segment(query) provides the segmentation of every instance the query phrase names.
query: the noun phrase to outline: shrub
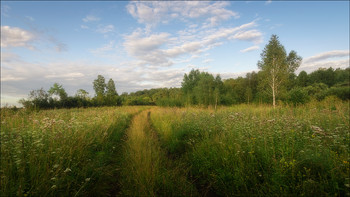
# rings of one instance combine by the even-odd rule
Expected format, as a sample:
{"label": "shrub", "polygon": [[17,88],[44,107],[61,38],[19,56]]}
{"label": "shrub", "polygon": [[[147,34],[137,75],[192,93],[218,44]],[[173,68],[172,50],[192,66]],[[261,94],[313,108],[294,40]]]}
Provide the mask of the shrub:
{"label": "shrub", "polygon": [[327,90],[329,91],[326,92],[327,96],[333,95],[339,98],[339,99],[346,100],[350,99],[350,87],[348,86],[344,86],[346,87],[333,87]]}
{"label": "shrub", "polygon": [[299,104],[303,104],[307,103],[310,99],[310,98],[307,92],[304,88],[299,88],[299,87],[291,90],[288,94],[288,102],[293,104],[295,105]]}

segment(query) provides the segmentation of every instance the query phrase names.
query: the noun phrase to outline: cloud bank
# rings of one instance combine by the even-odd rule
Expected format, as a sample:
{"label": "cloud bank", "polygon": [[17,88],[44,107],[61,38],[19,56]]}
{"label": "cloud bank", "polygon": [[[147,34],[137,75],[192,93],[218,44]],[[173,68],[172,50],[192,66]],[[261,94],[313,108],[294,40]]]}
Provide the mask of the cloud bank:
{"label": "cloud bank", "polygon": [[335,51],[331,51],[325,52],[306,58],[303,61],[297,72],[298,73],[304,70],[309,73],[320,68],[330,68],[328,67],[336,68],[340,68],[344,69],[349,67],[350,65],[350,51],[348,50],[333,50]]}
{"label": "cloud bank", "polygon": [[31,49],[35,48],[34,47],[32,44],[32,43],[36,38],[36,36],[32,33],[30,32],[17,27],[3,26],[1,26],[1,46],[2,48],[21,47],[25,47]]}

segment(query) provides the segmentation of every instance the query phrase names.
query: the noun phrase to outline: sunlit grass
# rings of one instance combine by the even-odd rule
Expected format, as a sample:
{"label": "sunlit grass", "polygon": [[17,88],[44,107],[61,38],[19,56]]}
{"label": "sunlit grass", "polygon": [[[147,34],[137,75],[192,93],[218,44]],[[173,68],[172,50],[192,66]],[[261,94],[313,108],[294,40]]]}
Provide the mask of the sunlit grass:
{"label": "sunlit grass", "polygon": [[1,196],[100,196],[118,195],[145,196],[210,196],[214,195],[229,196],[243,195],[280,196],[292,195],[301,196],[331,195],[342,196],[349,195],[350,183],[350,165],[349,102],[343,102],[331,97],[321,102],[313,102],[300,106],[280,106],[275,109],[267,105],[241,105],[206,109],[197,107],[189,108],[133,107],[48,110],[33,112],[22,110],[17,111],[1,109]]}
{"label": "sunlit grass", "polygon": [[48,110],[36,112],[29,112],[22,110],[16,112],[5,110],[1,110],[1,195],[8,196],[18,196],[27,195],[32,196],[63,195],[68,196],[83,195],[94,190],[99,191],[99,186],[95,184],[107,173],[104,169],[110,161],[114,151],[118,151],[116,145],[130,121],[132,114],[136,113],[139,109],[130,107],[126,108],[105,108]]}
{"label": "sunlit grass", "polygon": [[332,98],[322,102],[314,102],[304,106],[294,107],[285,106],[274,109],[269,106],[240,105],[217,110],[181,109],[163,109],[152,113],[152,122],[160,136],[162,146],[172,155],[185,163],[191,168],[192,178],[203,195],[217,194],[227,196],[242,195],[346,195],[349,190],[349,146],[350,142],[349,129],[349,103],[340,101]]}
{"label": "sunlit grass", "polygon": [[122,173],[123,180],[121,180],[121,194],[131,196],[191,196],[195,194],[194,188],[190,182],[188,182],[185,175],[186,169],[181,168],[181,164],[175,164],[167,158],[165,153],[159,145],[157,137],[150,126],[149,119],[150,112],[144,112],[134,118],[131,126],[127,134],[128,138],[126,142],[124,157],[124,167]]}

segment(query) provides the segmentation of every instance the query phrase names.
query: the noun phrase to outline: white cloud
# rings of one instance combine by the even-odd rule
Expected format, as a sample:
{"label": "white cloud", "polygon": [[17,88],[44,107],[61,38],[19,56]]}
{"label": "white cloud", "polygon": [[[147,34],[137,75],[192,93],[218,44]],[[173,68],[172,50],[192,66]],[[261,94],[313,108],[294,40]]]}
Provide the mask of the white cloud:
{"label": "white cloud", "polygon": [[131,2],[127,5],[127,9],[129,13],[141,23],[146,24],[146,26],[154,26],[161,22],[164,23],[168,23],[168,20],[175,19],[175,18],[184,21],[188,18],[205,18],[207,25],[216,25],[221,21],[230,19],[232,17],[239,18],[239,13],[229,10],[225,8],[229,5],[229,2],[219,2],[195,1],[183,1],[179,2],[169,1],[153,1],[151,2]]}
{"label": "white cloud", "polygon": [[84,22],[93,22],[100,21],[100,18],[92,15],[87,15],[86,17],[82,19]]}
{"label": "white cloud", "polygon": [[134,31],[130,36],[125,36],[125,41],[124,45],[128,53],[129,53],[136,56],[139,55],[143,55],[153,50],[158,49],[163,45],[167,43],[170,35],[167,33],[154,34],[147,37],[142,37],[142,33],[138,31]]}
{"label": "white cloud", "polygon": [[350,51],[346,50],[333,50],[335,51],[330,51],[318,54],[314,56],[307,58],[302,62],[307,63],[311,63],[327,59],[331,58],[342,57],[346,57],[350,56]]}
{"label": "white cloud", "polygon": [[202,61],[202,63],[206,63],[204,64],[211,62],[215,60],[212,59],[206,59]]}
{"label": "white cloud", "polygon": [[302,63],[297,72],[298,73],[303,70],[307,72],[311,72],[318,69],[319,68],[330,68],[328,67],[337,68],[348,68],[350,65],[349,60],[350,62],[350,51],[346,50],[333,50],[335,51],[330,51],[322,53],[306,58],[305,59]]}
{"label": "white cloud", "polygon": [[107,33],[116,31],[115,30],[115,29],[114,25],[104,25],[106,26],[101,25],[97,28],[96,32],[104,34]]}
{"label": "white cloud", "polygon": [[251,51],[258,50],[259,48],[259,46],[251,46],[253,47],[249,47],[245,49],[239,51],[242,53],[250,52]]}
{"label": "white cloud", "polygon": [[304,63],[300,66],[296,72],[297,73],[302,72],[300,71],[305,71],[309,73],[316,70],[320,68],[329,68],[331,67],[335,69],[338,68],[343,68],[341,69],[349,68],[350,66],[350,59],[342,59],[342,60],[324,61],[317,62],[313,63],[304,64]]}
{"label": "white cloud", "polygon": [[36,39],[36,38],[34,34],[30,32],[17,27],[3,26],[1,26],[1,47],[7,48],[8,47],[25,47],[31,49],[32,49],[35,47],[30,43]]}
{"label": "white cloud", "polygon": [[81,29],[89,29],[89,27],[85,25],[81,25],[81,27],[80,25]]}
{"label": "white cloud", "polygon": [[29,31],[16,27],[5,26],[1,26],[1,47],[3,48],[22,47],[32,50],[36,50],[43,49],[47,50],[47,44],[51,44],[54,50],[58,52],[66,51],[67,49],[67,45],[61,42],[54,37],[54,36],[47,34],[47,32],[39,30]]}
{"label": "white cloud", "polygon": [[107,44],[106,44],[101,47],[90,51],[91,53],[96,54],[102,54],[106,52],[111,51],[115,49],[115,41],[113,40],[111,41]]}
{"label": "white cloud", "polygon": [[251,41],[257,44],[261,43],[263,39],[262,38],[262,33],[260,31],[256,30],[251,30],[247,31],[243,31],[236,33],[233,37],[233,38],[246,41]]}
{"label": "white cloud", "polygon": [[161,47],[169,42],[169,34],[167,33],[154,34],[149,36],[145,36],[139,31],[134,31],[130,36],[125,36],[125,40],[124,45],[125,49],[129,55],[136,58],[142,61],[144,65],[155,66],[169,66],[173,63],[167,59]]}
{"label": "white cloud", "polygon": [[69,95],[74,95],[77,90],[81,88],[90,92],[90,96],[94,95],[92,83],[99,73],[107,79],[112,78],[116,83],[118,93],[134,91],[159,87],[179,87],[185,70],[181,68],[176,68],[166,69],[141,67],[137,66],[137,62],[126,62],[118,64],[110,64],[94,62],[78,61],[74,61],[40,62],[33,63],[25,61],[18,57],[12,54],[3,53],[1,61],[2,66],[1,71],[2,99],[1,104],[7,103],[14,104],[21,98],[26,97],[30,90],[37,89],[43,87],[46,91],[51,87],[53,83],[58,82],[63,85]]}
{"label": "white cloud", "polygon": [[189,28],[178,32],[178,34],[174,36],[167,33],[150,34],[143,32],[139,29],[133,32],[131,35],[125,36],[125,40],[124,44],[125,49],[130,56],[135,58],[141,62],[141,64],[151,66],[170,66],[179,61],[173,60],[182,56],[198,56],[199,54],[218,46],[222,45],[226,41],[234,39],[243,40],[258,43],[262,40],[262,34],[257,30],[248,30],[256,26],[255,21],[236,27],[205,30],[197,30],[193,25]]}

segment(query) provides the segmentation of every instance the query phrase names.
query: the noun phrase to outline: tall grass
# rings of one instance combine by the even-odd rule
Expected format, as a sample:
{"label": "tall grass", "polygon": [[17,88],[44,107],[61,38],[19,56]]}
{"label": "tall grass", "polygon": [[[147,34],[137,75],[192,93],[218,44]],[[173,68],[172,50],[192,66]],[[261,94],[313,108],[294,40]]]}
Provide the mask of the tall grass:
{"label": "tall grass", "polygon": [[119,151],[118,143],[129,123],[133,114],[134,114],[140,109],[131,107],[125,108],[104,108],[48,110],[36,112],[30,112],[22,110],[16,112],[8,110],[1,110],[1,196],[81,196],[97,194],[102,195],[109,192],[109,188],[104,182],[114,174],[109,171],[113,156]]}
{"label": "tall grass", "polygon": [[332,96],[321,102],[313,102],[299,106],[281,106],[274,109],[270,106],[258,105],[239,105],[231,107],[222,107],[218,109],[188,108],[133,107],[48,110],[36,112],[29,112],[24,110],[14,111],[5,109],[1,109],[1,143],[0,196],[109,196],[113,195],[150,196],[232,196],[249,195],[270,196],[274,195],[283,196],[289,195],[302,196],[341,196],[350,195],[350,160],[349,156],[350,148],[349,102],[342,102]]}
{"label": "tall grass", "polygon": [[216,112],[212,110],[184,109],[164,109],[152,114],[152,122],[160,136],[161,144],[169,153],[185,163],[191,170],[191,176],[202,195],[222,195],[226,196],[239,195],[323,195],[349,195],[349,175],[350,171],[349,160],[350,143],[349,128],[349,104],[331,98],[323,102],[315,102],[304,106],[294,107],[285,106],[276,109],[266,106],[259,106],[241,105],[228,108],[223,108]]}
{"label": "tall grass", "polygon": [[175,164],[167,158],[164,152],[159,145],[157,137],[154,132],[153,132],[149,123],[149,116],[150,112],[144,112],[134,118],[131,126],[127,134],[127,138],[124,155],[124,167],[122,170],[122,176],[123,178],[120,183],[121,187],[121,195],[136,196],[192,196],[196,192],[191,183],[187,181],[185,174],[186,170],[182,168],[180,164]]}

